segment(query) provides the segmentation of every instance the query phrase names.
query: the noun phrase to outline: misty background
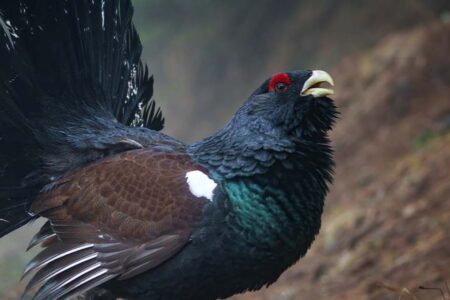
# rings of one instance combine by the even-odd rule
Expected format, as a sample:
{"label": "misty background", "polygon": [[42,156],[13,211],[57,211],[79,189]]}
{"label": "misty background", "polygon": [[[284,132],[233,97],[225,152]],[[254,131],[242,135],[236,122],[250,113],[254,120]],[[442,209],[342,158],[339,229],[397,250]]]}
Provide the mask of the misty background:
{"label": "misty background", "polygon": [[[332,74],[336,84],[335,100],[342,114],[332,136],[337,158],[335,183],[328,198],[321,232],[307,256],[286,272],[276,284],[259,292],[236,296],[232,299],[397,299],[401,295],[406,299],[442,299],[440,290],[420,290],[421,286],[445,289],[445,283],[450,281],[450,77],[450,2],[446,0],[351,0],[347,1],[333,0],[240,0],[216,1],[210,0],[135,0],[135,22],[144,47],[143,59],[155,77],[155,99],[162,108],[166,121],[164,132],[189,143],[209,135],[223,126],[245,100],[265,79],[278,72],[299,69],[323,69]],[[0,299],[17,299],[21,289],[18,282],[24,266],[34,253],[23,254],[27,243],[37,228],[29,226],[0,240]]]}

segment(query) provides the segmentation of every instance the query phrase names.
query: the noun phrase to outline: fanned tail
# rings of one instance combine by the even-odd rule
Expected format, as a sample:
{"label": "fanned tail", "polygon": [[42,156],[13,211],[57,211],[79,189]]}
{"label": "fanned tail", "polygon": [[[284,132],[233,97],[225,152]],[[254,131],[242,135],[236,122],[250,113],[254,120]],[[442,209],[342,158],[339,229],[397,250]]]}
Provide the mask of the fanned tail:
{"label": "fanned tail", "polygon": [[33,217],[28,212],[29,205],[37,196],[40,190],[64,172],[109,154],[139,147],[139,142],[123,138],[131,135],[125,125],[161,130],[164,122],[161,112],[152,99],[153,89],[153,79],[140,59],[142,47],[135,29],[131,21],[133,10],[130,0],[22,0],[16,1],[0,0],[0,233],[0,237],[30,221]]}

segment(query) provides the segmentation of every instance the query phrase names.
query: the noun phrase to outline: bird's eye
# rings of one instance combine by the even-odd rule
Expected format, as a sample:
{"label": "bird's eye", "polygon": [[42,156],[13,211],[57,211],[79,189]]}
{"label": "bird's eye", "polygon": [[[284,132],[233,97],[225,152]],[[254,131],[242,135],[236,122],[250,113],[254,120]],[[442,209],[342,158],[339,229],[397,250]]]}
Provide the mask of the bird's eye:
{"label": "bird's eye", "polygon": [[269,82],[268,91],[271,92],[275,91],[276,92],[285,92],[288,88],[289,86],[292,82],[288,74],[284,73],[278,73],[271,78]]}
{"label": "bird's eye", "polygon": [[278,92],[283,92],[287,90],[288,85],[286,83],[280,82],[275,85],[275,90]]}

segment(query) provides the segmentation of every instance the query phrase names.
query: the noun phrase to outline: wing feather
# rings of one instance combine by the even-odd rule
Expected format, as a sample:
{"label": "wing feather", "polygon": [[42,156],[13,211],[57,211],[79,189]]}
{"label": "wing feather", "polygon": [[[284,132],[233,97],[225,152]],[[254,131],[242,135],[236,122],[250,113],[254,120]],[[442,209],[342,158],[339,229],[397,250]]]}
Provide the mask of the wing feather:
{"label": "wing feather", "polygon": [[56,299],[62,297],[68,293],[71,292],[80,287],[84,284],[90,282],[92,285],[95,281],[95,284],[99,284],[99,280],[106,278],[102,275],[106,275],[109,280],[115,276],[108,273],[108,269],[100,268],[100,263],[86,265],[84,269],[79,268],[75,269],[70,272],[61,274],[57,281],[56,280],[50,281],[43,285],[38,291],[34,297],[33,300]]}
{"label": "wing feather", "polygon": [[32,260],[29,262],[25,268],[24,275],[25,276],[29,273],[50,263],[54,261],[64,257],[68,255],[88,248],[92,248],[94,244],[70,244],[58,243],[53,246],[46,248],[41,252]]}
{"label": "wing feather", "polygon": [[[129,151],[103,160],[69,174],[53,185],[32,205],[32,211],[49,219],[33,240],[33,246],[42,241],[45,249],[34,258],[26,268],[25,275],[37,270],[26,289],[25,294],[29,295],[40,286],[33,299],[51,299],[76,295],[110,280],[124,280],[152,269],[173,256],[187,244],[194,225],[201,220],[204,206],[210,202],[205,198],[197,198],[191,194],[185,177],[186,172],[201,168],[185,153],[169,152],[164,147],[164,151],[144,149]],[[58,238],[46,239],[54,236]]]}
{"label": "wing feather", "polygon": [[25,290],[30,290],[42,283],[51,279],[58,275],[83,263],[94,260],[98,254],[89,249],[82,251],[80,251],[72,255],[61,258],[50,263],[45,267],[41,268],[33,277],[26,286]]}
{"label": "wing feather", "polygon": [[53,230],[50,224],[50,222],[46,222],[42,227],[39,232],[35,235],[34,236],[30,242],[27,247],[27,251],[34,247],[35,246],[51,239],[52,238],[56,237],[56,233]]}

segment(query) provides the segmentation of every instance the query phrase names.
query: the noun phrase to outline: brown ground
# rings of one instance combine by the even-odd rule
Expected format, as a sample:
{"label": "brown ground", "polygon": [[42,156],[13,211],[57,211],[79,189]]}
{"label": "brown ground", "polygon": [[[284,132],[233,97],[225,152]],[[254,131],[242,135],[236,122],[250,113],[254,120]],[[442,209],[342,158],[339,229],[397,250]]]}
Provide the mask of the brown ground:
{"label": "brown ground", "polygon": [[421,290],[419,286],[444,288],[446,282],[450,285],[450,62],[450,24],[436,23],[413,30],[393,35],[383,40],[368,53],[350,56],[333,70],[332,74],[340,74],[336,99],[343,115],[334,133],[337,161],[337,169],[335,183],[328,200],[321,233],[308,255],[283,275],[280,280],[268,289],[235,297],[232,299],[398,299],[450,299],[450,291],[443,290],[446,294],[444,298],[438,290]]}

